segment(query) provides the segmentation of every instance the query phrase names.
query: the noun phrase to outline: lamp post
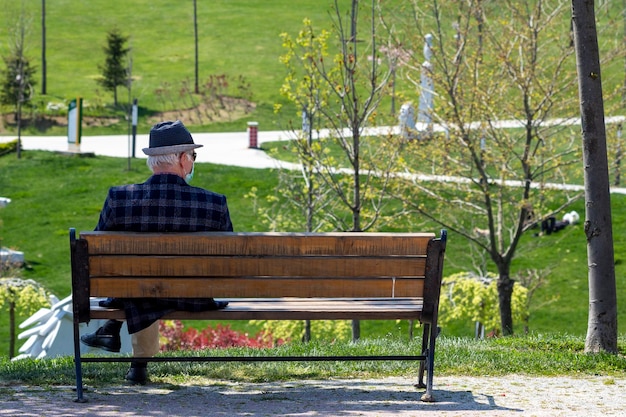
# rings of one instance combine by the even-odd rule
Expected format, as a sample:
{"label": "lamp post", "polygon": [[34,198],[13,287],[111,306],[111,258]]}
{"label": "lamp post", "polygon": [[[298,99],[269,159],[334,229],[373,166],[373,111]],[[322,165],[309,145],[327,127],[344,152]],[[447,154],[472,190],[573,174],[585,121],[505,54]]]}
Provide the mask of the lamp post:
{"label": "lamp post", "polygon": [[17,137],[17,158],[21,160],[21,125],[22,105],[24,98],[24,84],[21,57],[20,58],[20,63],[18,64],[19,68],[18,73],[16,77],[16,82],[18,86],[17,114]]}
{"label": "lamp post", "polygon": [[199,78],[198,62],[199,58],[198,45],[198,38],[197,15],[197,0],[193,0],[194,12],[194,26],[195,48],[195,87],[194,92],[199,95],[199,82],[198,78]]}
{"label": "lamp post", "polygon": [[45,15],[46,17],[45,6],[45,0],[42,0],[42,59],[42,83],[41,94],[45,96],[47,89],[47,85],[46,80],[47,74],[46,51],[46,22]]}
{"label": "lamp post", "polygon": [[617,127],[617,141],[615,159],[615,172],[614,185],[619,187],[620,183],[620,176],[621,172],[620,168],[622,156],[622,145],[621,141],[622,133],[622,123],[619,123]]}

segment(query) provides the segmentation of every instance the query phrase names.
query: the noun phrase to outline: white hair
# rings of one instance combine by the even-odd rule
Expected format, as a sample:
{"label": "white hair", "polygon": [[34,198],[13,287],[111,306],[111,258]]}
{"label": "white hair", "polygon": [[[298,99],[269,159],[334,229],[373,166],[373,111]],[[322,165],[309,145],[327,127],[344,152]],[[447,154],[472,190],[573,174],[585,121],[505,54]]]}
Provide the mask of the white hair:
{"label": "white hair", "polygon": [[[162,168],[176,165],[180,156],[180,152],[179,154],[172,154],[156,155],[148,156],[146,163],[149,169],[154,172],[155,168],[160,167]],[[193,158],[191,153],[185,151],[185,155],[191,160]]]}

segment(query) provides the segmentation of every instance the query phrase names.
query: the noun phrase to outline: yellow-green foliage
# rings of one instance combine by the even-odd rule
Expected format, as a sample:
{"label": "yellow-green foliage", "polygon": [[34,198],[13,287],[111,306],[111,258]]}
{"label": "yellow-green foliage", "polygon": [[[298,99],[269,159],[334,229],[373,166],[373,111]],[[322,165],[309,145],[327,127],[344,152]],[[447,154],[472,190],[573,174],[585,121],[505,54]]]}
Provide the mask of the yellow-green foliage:
{"label": "yellow-green foliage", "polygon": [[49,306],[49,300],[46,290],[39,284],[32,280],[26,280],[15,278],[0,278],[0,309],[6,308],[13,302],[17,313],[23,316],[31,315],[43,307]]}
{"label": "yellow-green foliage", "polygon": [[[439,324],[443,327],[454,322],[480,322],[486,330],[499,333],[501,329],[497,287],[497,275],[489,273],[486,277],[478,277],[468,272],[462,272],[444,278],[440,297]],[[514,323],[526,322],[528,318],[527,298],[528,290],[517,282],[513,289],[511,308]]]}
{"label": "yellow-green foliage", "polygon": [[2,143],[0,143],[0,156],[13,152],[15,152],[17,148],[17,140],[13,140],[13,141]]}
{"label": "yellow-green foliage", "polygon": [[[311,340],[334,340],[347,341],[351,339],[351,326],[350,321],[342,320],[313,320],[311,323]],[[252,320],[251,324],[261,324],[264,331],[271,333],[275,340],[281,339],[286,340],[294,340],[292,341],[302,340],[305,332],[305,321],[284,320],[276,321]]]}

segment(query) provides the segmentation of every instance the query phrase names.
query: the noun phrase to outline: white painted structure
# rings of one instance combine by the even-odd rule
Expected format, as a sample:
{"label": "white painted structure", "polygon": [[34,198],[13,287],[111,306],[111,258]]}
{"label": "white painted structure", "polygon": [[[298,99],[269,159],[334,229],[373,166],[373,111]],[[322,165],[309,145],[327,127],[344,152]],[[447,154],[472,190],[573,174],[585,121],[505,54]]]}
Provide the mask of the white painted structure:
{"label": "white painted structure", "polygon": [[13,250],[6,248],[0,248],[0,265],[19,266],[24,265],[24,256],[23,252]]}
{"label": "white painted structure", "polygon": [[[57,297],[51,296],[51,307],[41,309],[19,325],[20,329],[29,328],[18,335],[18,339],[28,339],[19,349],[19,355],[12,359],[15,360],[29,358],[36,359],[51,358],[63,356],[74,356],[72,299],[71,295],[59,301]],[[120,332],[122,344],[121,353],[131,353],[132,349],[129,335],[125,323]],[[88,325],[83,322],[80,326],[80,334],[95,332],[106,320],[91,320]],[[96,354],[104,351],[81,344],[81,353],[92,353]]]}

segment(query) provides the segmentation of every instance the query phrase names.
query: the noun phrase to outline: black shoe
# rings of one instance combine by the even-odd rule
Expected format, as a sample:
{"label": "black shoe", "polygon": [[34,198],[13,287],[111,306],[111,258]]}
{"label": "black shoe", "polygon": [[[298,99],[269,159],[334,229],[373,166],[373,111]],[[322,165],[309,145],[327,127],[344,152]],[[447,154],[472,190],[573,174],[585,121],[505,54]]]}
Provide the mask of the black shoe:
{"label": "black shoe", "polygon": [[125,377],[126,380],[132,385],[145,385],[147,382],[147,367],[135,367],[131,366]]}
{"label": "black shoe", "polygon": [[107,298],[107,299],[99,301],[99,306],[105,308],[120,309],[124,309],[124,304],[122,299],[116,298]]}
{"label": "black shoe", "polygon": [[228,301],[222,301],[214,300],[214,307],[211,309],[217,310],[226,308],[228,304]]}
{"label": "black shoe", "polygon": [[103,349],[112,352],[120,352],[121,346],[121,341],[119,333],[122,323],[110,320],[105,325],[101,327],[94,333],[88,334],[81,336],[81,342],[88,346]]}

